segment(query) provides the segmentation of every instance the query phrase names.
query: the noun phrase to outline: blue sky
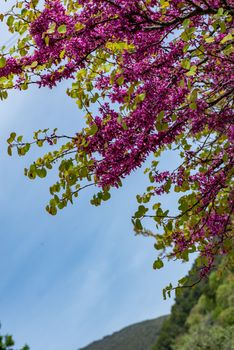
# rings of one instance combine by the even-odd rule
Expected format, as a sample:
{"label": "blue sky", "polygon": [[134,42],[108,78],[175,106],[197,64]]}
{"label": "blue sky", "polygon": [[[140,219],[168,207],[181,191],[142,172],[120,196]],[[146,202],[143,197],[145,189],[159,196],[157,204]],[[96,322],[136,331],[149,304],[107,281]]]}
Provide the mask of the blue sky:
{"label": "blue sky", "polygon": [[[135,195],[145,190],[146,178],[143,174],[143,169],[136,172],[125,181],[123,188],[113,192],[111,200],[97,208],[90,205],[89,201],[92,191],[83,192],[78,202],[52,217],[47,214],[44,207],[49,197],[48,186],[53,182],[55,174],[50,175],[47,179],[32,181],[23,176],[23,170],[41,151],[36,149],[25,158],[9,157],[6,153],[6,139],[11,131],[30,136],[34,129],[57,126],[63,132],[73,132],[79,129],[81,122],[81,114],[74,103],[65,94],[65,86],[61,85],[53,91],[32,89],[27,92],[12,92],[8,100],[0,104],[0,127],[1,157],[0,180],[1,185],[0,198],[0,235],[1,241],[0,252],[1,256],[0,275],[0,317],[4,330],[13,334],[20,345],[27,341],[33,350],[73,350],[129,324],[168,313],[173,300],[162,301],[162,288],[170,282],[174,282],[187,271],[188,266],[174,262],[157,272],[153,271],[152,264],[156,256],[152,240],[134,236],[130,218],[136,207]],[[172,154],[168,154],[162,160],[163,168],[171,167],[175,161]],[[172,197],[163,201],[173,209],[176,198]]]}
{"label": "blue sky", "polygon": [[[130,324],[169,313],[173,300],[163,301],[162,290],[169,282],[175,283],[191,266],[174,262],[167,264],[165,268],[156,272],[151,268],[156,256],[152,240],[141,237],[135,237],[132,229],[131,216],[136,208],[135,195],[144,191],[147,184],[143,169],[132,174],[124,183],[123,188],[113,191],[111,200],[97,208],[88,204],[93,190],[84,191],[76,203],[62,211],[55,217],[49,216],[44,209],[49,197],[48,187],[55,179],[55,173],[49,174],[48,178],[32,181],[23,176],[23,169],[44,150],[36,149],[24,158],[8,157],[6,150],[6,140],[12,130],[29,138],[36,129],[58,127],[61,133],[75,133],[82,126],[82,114],[71,99],[65,95],[66,84],[61,84],[57,89],[51,90],[33,88],[26,92],[12,91],[7,101],[0,102],[0,243],[0,254],[1,258],[0,271],[0,319],[2,323],[2,331],[12,333],[20,347],[27,342],[33,350],[75,350],[90,342]],[[175,154],[167,153],[161,160],[163,169],[171,168],[176,162]],[[164,198],[164,204],[171,208],[175,207],[175,197]]]}

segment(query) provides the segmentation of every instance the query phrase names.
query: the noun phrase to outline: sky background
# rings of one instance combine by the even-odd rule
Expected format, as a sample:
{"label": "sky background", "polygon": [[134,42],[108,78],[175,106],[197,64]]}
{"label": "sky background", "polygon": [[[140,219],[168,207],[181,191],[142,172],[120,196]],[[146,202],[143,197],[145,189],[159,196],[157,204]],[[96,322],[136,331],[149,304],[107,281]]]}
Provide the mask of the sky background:
{"label": "sky background", "polygon": [[[131,221],[131,216],[137,207],[135,195],[144,191],[147,185],[147,179],[143,172],[145,166],[134,173],[124,181],[123,187],[112,192],[112,198],[100,207],[93,207],[89,203],[93,190],[84,191],[76,202],[58,213],[55,217],[48,215],[44,208],[50,196],[48,191],[49,185],[56,181],[56,173],[52,172],[47,178],[31,181],[23,175],[24,168],[29,166],[30,162],[39,157],[44,151],[38,148],[33,149],[26,157],[8,157],[6,140],[12,131],[30,138],[36,129],[58,127],[61,133],[73,134],[83,126],[82,113],[65,93],[68,83],[64,83],[53,90],[32,88],[27,92],[12,91],[8,99],[0,104],[0,258],[0,318],[2,325],[2,332],[13,334],[19,348],[27,342],[32,350],[76,350],[92,341],[118,330],[130,324],[169,313],[173,299],[164,301],[162,297],[162,289],[171,282],[174,283],[187,272],[191,264],[168,263],[163,270],[153,271],[152,265],[157,256],[151,239],[134,236]],[[165,169],[172,168],[176,163],[175,154],[167,153],[161,160],[161,167]],[[173,195],[163,199],[163,204],[173,210],[177,201]],[[1,40],[8,38],[1,32]]]}

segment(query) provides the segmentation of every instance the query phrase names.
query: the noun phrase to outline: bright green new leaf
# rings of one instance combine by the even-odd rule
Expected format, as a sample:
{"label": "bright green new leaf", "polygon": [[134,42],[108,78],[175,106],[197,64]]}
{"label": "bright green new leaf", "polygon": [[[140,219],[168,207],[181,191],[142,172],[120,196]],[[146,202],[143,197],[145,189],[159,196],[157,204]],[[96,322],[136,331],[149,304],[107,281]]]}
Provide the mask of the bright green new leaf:
{"label": "bright green new leaf", "polygon": [[61,34],[65,34],[67,30],[67,28],[65,24],[61,25],[60,25],[57,30],[59,30],[57,31]]}
{"label": "bright green new leaf", "polygon": [[1,57],[0,58],[0,68],[4,68],[6,64],[6,60],[3,56]]}

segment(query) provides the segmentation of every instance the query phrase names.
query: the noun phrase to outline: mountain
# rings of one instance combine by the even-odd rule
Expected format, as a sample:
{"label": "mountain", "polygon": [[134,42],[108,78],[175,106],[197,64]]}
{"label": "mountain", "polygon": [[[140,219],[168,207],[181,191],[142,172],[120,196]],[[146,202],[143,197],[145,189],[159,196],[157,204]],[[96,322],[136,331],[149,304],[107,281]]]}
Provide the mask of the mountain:
{"label": "mountain", "polygon": [[121,330],[103,338],[102,340],[96,341],[85,347],[79,350],[151,350],[153,345],[154,345],[160,332],[161,326],[168,316],[164,316],[151,320],[144,321],[127,327]]}
{"label": "mountain", "polygon": [[215,267],[207,277],[203,279],[198,283],[200,270],[199,259],[196,260],[192,268],[188,273],[187,280],[189,287],[180,288],[177,292],[175,303],[172,307],[170,316],[164,316],[132,325],[103,338],[102,340],[96,341],[85,347],[79,350],[234,350],[234,259],[227,259],[223,258],[216,260]]}

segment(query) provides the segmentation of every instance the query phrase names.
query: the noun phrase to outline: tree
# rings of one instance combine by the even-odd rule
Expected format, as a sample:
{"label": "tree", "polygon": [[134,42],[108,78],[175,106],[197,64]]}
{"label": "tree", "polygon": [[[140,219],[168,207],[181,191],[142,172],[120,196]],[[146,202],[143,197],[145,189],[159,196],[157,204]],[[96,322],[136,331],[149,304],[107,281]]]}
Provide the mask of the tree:
{"label": "tree", "polygon": [[[46,176],[47,170],[58,164],[58,181],[49,189],[52,197],[46,209],[52,216],[78,196],[80,191],[90,185],[100,189],[92,198],[91,203],[97,205],[110,198],[110,188],[121,186],[121,181],[135,169],[141,166],[150,154],[156,156],[147,172],[151,183],[143,195],[138,195],[139,208],[132,219],[136,232],[153,236],[156,240],[155,247],[164,257],[188,260],[190,254],[196,251],[201,254],[201,277],[207,274],[213,265],[215,256],[230,253],[232,236],[231,225],[234,205],[233,196],[233,95],[234,89],[233,70],[233,21],[234,7],[233,0],[75,0],[45,0],[42,5],[38,0],[17,0],[12,8],[0,17],[8,27],[10,32],[20,34],[17,44],[8,51],[3,47],[0,62],[0,79],[1,99],[7,98],[7,91],[13,88],[25,90],[32,84],[53,88],[64,79],[73,79],[72,87],[66,91],[75,101],[84,114],[87,126],[82,130],[74,130],[74,135],[59,135],[57,131],[41,130],[35,132],[33,142],[25,142],[13,132],[9,138],[9,155],[14,147],[22,157],[34,143],[40,147],[47,143],[52,146],[61,141],[60,146],[36,160],[25,173],[30,179]],[[158,172],[159,155],[167,149],[176,151],[182,160],[175,171]],[[178,205],[178,214],[173,215],[161,207],[158,196],[173,191],[181,193]],[[145,228],[145,221],[151,218],[155,222],[157,233],[152,233]],[[100,106],[98,115],[91,112],[92,103]],[[163,263],[160,257],[154,262],[154,268],[161,268]]]}
{"label": "tree", "polygon": [[[211,273],[198,284],[191,288],[180,289],[180,294],[176,296],[174,305],[172,307],[170,315],[163,323],[159,336],[152,350],[183,350],[194,349],[198,350],[219,349],[234,350],[234,337],[233,330],[234,325],[233,310],[234,302],[233,293],[234,285],[233,264],[228,263],[227,256],[216,260],[216,271],[211,271]],[[193,267],[189,272],[190,277],[194,280],[196,279],[195,275],[198,273],[195,260]]]}
{"label": "tree", "polygon": [[[187,321],[190,314],[193,314],[193,310],[197,303],[199,299],[209,288],[209,278],[204,278],[200,283],[195,285],[191,288],[177,289],[181,292],[176,294],[175,302],[171,309],[170,316],[165,320],[163,324],[156,342],[152,350],[174,350],[174,345],[180,336],[183,336],[188,333],[188,326]],[[188,280],[192,280],[194,283],[199,277],[199,273],[197,269],[197,261],[195,261],[192,267],[187,276]]]}
{"label": "tree", "polygon": [[[11,335],[6,335],[4,336],[0,335],[0,350],[13,350],[12,346],[16,345],[15,344],[15,343]],[[19,350],[30,350],[30,348],[26,345]]]}
{"label": "tree", "polygon": [[186,320],[186,331],[182,331],[179,336],[173,338],[172,350],[205,349],[214,349],[234,350],[234,319],[233,315],[234,305],[233,291],[234,287],[233,266],[226,265],[224,259],[219,264],[218,271],[212,272],[207,280],[208,287],[204,290],[197,303],[192,309]]}

